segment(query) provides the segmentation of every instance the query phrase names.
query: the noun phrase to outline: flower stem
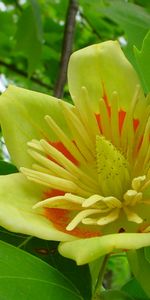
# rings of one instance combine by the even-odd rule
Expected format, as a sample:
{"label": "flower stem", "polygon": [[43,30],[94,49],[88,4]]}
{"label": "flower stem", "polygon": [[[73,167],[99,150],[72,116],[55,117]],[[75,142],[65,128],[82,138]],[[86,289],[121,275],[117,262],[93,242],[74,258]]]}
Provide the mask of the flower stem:
{"label": "flower stem", "polygon": [[102,286],[102,282],[103,278],[107,263],[109,256],[109,254],[107,254],[104,258],[103,262],[100,269],[97,281],[93,295],[92,300],[100,300],[100,295]]}
{"label": "flower stem", "polygon": [[18,245],[18,248],[21,248],[27,244],[33,237],[34,236],[30,236],[26,238],[22,243]]}

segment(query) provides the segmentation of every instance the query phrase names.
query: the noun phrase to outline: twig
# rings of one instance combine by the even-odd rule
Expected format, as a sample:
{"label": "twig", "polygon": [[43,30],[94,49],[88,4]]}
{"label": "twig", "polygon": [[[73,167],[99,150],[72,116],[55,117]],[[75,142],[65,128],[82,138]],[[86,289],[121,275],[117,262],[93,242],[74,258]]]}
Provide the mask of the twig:
{"label": "twig", "polygon": [[108,260],[109,256],[109,254],[107,254],[104,258],[102,265],[100,269],[97,281],[95,288],[93,298],[92,296],[92,300],[98,300],[98,299],[100,300],[100,296],[102,283],[104,274]]}
{"label": "twig", "polygon": [[[19,69],[13,64],[7,63],[3,61],[0,60],[0,65],[5,67],[15,73],[17,73],[17,74],[22,76],[28,78],[28,76],[27,72],[24,71]],[[33,76],[30,77],[31,80],[39,85],[44,87],[48,89],[49,90],[53,88],[39,79]]]}
{"label": "twig", "polygon": [[75,18],[78,10],[78,6],[76,0],[69,0],[69,4],[67,12],[65,25],[63,41],[62,48],[60,64],[60,67],[57,81],[56,82],[54,90],[54,96],[61,98],[63,94],[64,86],[66,81],[67,73],[67,69],[69,58],[71,54],[72,48],[73,38],[75,26]]}
{"label": "twig", "polygon": [[91,30],[93,33],[94,34],[101,40],[102,40],[102,38],[98,31],[94,28],[91,22],[86,15],[84,15],[81,11],[80,14],[83,19],[84,20],[85,20],[88,25],[91,29]]}
{"label": "twig", "polygon": [[18,245],[18,248],[21,248],[25,246],[33,237],[34,236],[30,236],[26,238],[22,243]]}

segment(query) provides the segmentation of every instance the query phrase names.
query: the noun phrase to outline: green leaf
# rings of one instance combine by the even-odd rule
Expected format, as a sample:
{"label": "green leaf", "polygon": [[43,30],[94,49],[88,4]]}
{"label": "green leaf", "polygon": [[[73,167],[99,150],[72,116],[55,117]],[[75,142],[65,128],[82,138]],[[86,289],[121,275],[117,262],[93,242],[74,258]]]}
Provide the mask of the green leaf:
{"label": "green leaf", "polygon": [[149,64],[150,48],[150,30],[147,35],[145,37],[143,41],[142,49],[140,50],[138,50],[135,46],[134,51],[134,52],[138,68],[141,79],[146,93],[150,91],[150,68]]}
{"label": "green leaf", "polygon": [[76,300],[83,299],[80,295],[76,288],[59,272],[44,262],[33,256],[23,251],[1,241],[0,244],[0,287],[1,285],[0,294],[0,299],[7,300],[9,299],[14,300],[19,300],[34,299],[39,300],[41,299],[46,300],[50,299],[57,300],[62,300],[67,299]]}
{"label": "green leaf", "polygon": [[58,242],[48,241],[41,240],[33,237],[28,243],[27,242],[23,248],[23,249],[37,256],[48,263],[55,268],[65,275],[77,288],[80,292],[84,299],[89,300],[91,299],[91,278],[89,270],[88,265],[81,266],[77,266],[75,262],[62,256],[58,253],[57,246],[58,248]]}
{"label": "green leaf", "polygon": [[0,235],[2,240],[6,242],[10,243],[21,248],[26,251],[43,260],[65,275],[77,288],[80,292],[84,299],[89,300],[91,299],[91,278],[89,269],[87,265],[81,266],[77,266],[75,262],[71,260],[65,258],[59,254],[57,249],[58,245],[58,242],[44,240],[33,237],[23,235],[10,232],[0,227]]}
{"label": "green leaf", "polygon": [[4,161],[0,161],[0,175],[5,175],[18,172],[17,168],[12,164]]}
{"label": "green leaf", "polygon": [[23,12],[19,20],[16,35],[16,46],[17,50],[21,51],[27,59],[28,61],[28,72],[29,76],[32,74],[40,60],[41,55],[42,51],[42,31],[41,18],[38,5],[38,1],[32,0],[31,5],[26,8]]}
{"label": "green leaf", "polygon": [[132,279],[126,284],[122,287],[122,291],[126,292],[128,294],[134,298],[136,300],[148,300],[148,299],[145,293],[142,288],[138,282],[134,277],[133,279]]}
{"label": "green leaf", "polygon": [[148,262],[150,263],[150,247],[145,247],[144,250],[145,257]]}
{"label": "green leaf", "polygon": [[141,47],[144,38],[146,34],[150,27],[150,16],[146,10],[144,8],[132,3],[130,3],[123,1],[115,0],[113,1],[109,0],[109,6],[103,9],[102,10],[102,11],[106,16],[119,25],[121,29],[125,32],[125,37],[127,40],[127,47],[124,47],[125,52],[128,57],[131,61],[134,64],[133,45],[137,47]]}
{"label": "green leaf", "polygon": [[146,295],[150,297],[150,286],[149,282],[150,274],[150,264],[146,258],[145,259],[145,255],[144,248],[142,248],[136,251],[128,251],[127,256],[128,254],[128,259],[133,273],[135,277],[140,284],[144,291],[145,291]]}
{"label": "green leaf", "polygon": [[121,291],[109,290],[111,291],[106,291],[101,293],[101,296],[99,300],[135,300],[135,299],[131,297],[127,294]]}

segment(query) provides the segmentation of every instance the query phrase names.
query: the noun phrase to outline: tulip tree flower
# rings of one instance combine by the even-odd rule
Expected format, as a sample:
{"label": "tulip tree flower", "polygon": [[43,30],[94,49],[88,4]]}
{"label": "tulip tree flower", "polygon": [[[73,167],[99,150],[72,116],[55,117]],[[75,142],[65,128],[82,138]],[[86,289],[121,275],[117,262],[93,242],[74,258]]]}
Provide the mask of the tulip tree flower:
{"label": "tulip tree flower", "polygon": [[35,92],[11,86],[2,95],[0,101],[0,120],[4,137],[13,162],[21,172],[0,177],[0,225],[11,231],[36,236],[43,239],[60,241],[59,252],[66,257],[76,260],[77,264],[87,263],[116,249],[136,249],[150,245],[150,146],[149,142],[150,128],[150,113],[149,96],[145,97],[135,71],[124,55],[118,43],[110,41],[94,45],[78,51],[71,56],[68,69],[68,85],[74,104],[73,106],[61,100]]}

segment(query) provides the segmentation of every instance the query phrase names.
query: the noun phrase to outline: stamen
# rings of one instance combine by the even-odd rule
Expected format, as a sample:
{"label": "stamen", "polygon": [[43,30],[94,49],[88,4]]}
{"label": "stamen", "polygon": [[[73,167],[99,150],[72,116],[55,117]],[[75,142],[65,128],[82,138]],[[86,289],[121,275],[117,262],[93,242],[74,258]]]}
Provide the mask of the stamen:
{"label": "stamen", "polygon": [[81,118],[83,122],[83,123],[88,131],[89,134],[93,141],[94,143],[95,141],[95,136],[98,134],[100,134],[100,131],[97,123],[96,118],[93,111],[91,107],[91,103],[89,98],[88,91],[86,88],[87,87],[82,87],[81,90],[81,95],[82,101],[79,102],[81,103],[77,103],[77,107]]}
{"label": "stamen", "polygon": [[66,170],[54,162],[45,157],[38,153],[32,150],[28,150],[28,153],[37,161],[48,169],[55,175],[62,178],[70,180],[74,180],[75,177]]}
{"label": "stamen", "polygon": [[83,190],[74,183],[74,182],[64,179],[54,176],[40,172],[25,168],[21,167],[20,170],[24,175],[30,178],[30,180],[31,180],[39,182],[40,180],[41,184],[42,184],[50,187],[54,189],[58,189],[66,192],[77,193],[78,193],[84,196],[89,196],[89,194],[87,191]]}
{"label": "stamen", "polygon": [[143,193],[144,189],[145,189],[150,186],[150,180],[148,180],[148,182],[147,180],[143,186],[142,186],[141,190]]}
{"label": "stamen", "polygon": [[115,90],[112,94],[111,105],[111,131],[113,144],[117,147],[120,147],[120,139],[119,128],[118,111],[118,94]]}
{"label": "stamen", "polygon": [[127,217],[128,221],[131,221],[135,223],[139,224],[143,222],[143,219],[139,216],[137,215],[139,214],[137,214],[127,207],[125,206],[123,206],[123,208]]}
{"label": "stamen", "polygon": [[137,191],[139,191],[142,186],[144,183],[146,179],[146,176],[145,175],[137,177],[132,180],[132,188]]}
{"label": "stamen", "polygon": [[103,226],[110,223],[114,221],[118,218],[120,210],[121,209],[115,208],[117,209],[114,209],[111,213],[106,216],[101,218],[97,221],[97,225],[99,225]]}
{"label": "stamen", "polygon": [[48,169],[41,166],[37,164],[32,164],[32,169],[40,172],[52,175],[54,175],[54,173],[53,173],[49,170]]}
{"label": "stamen", "polygon": [[150,105],[148,105],[146,109],[146,111],[145,109],[140,120],[139,125],[135,133],[135,139],[134,154],[137,155],[137,153],[139,150],[139,146],[140,144],[145,131],[146,125],[147,124],[150,113]]}
{"label": "stamen", "polygon": [[149,170],[150,164],[150,145],[149,145],[146,156],[144,160],[143,167],[143,173],[147,173],[148,168]]}
{"label": "stamen", "polygon": [[109,118],[107,109],[106,104],[104,101],[104,99],[100,99],[99,103],[100,111],[101,122],[102,132],[104,136],[105,136],[107,140],[110,140],[111,139],[110,124],[110,118]]}
{"label": "stamen", "polygon": [[[133,120],[135,108],[139,99],[140,87],[141,86],[137,85],[136,88],[134,95],[132,99],[132,101],[128,111],[126,113],[125,119],[123,125],[121,135],[121,143],[122,147],[124,150],[124,152],[127,152],[129,157],[130,157],[131,153],[133,149],[134,139],[134,135]],[[127,148],[128,146],[128,150]]]}
{"label": "stamen", "polygon": [[75,196],[71,198],[72,197],[67,197],[68,194],[63,195],[65,196],[57,196],[49,198],[45,200],[41,201],[37,203],[33,206],[33,209],[40,207],[43,207],[58,208],[72,210],[81,209],[81,205],[83,201],[81,197],[77,197]]}
{"label": "stamen", "polygon": [[82,224],[89,225],[97,225],[97,223],[98,219],[94,218],[86,218],[82,219]]}
{"label": "stamen", "polygon": [[128,190],[124,195],[123,197],[125,201],[124,202],[125,205],[130,205],[130,204],[133,199],[137,194],[137,191],[133,190]]}
{"label": "stamen", "polygon": [[47,142],[45,140],[41,140],[40,143],[43,148],[47,154],[51,156],[54,159],[61,165],[66,169],[74,176],[75,176],[81,180],[82,182],[91,187],[95,190],[94,191],[98,189],[98,185],[96,181],[89,176],[79,168],[76,166],[62,154],[62,153],[52,146]]}
{"label": "stamen", "polygon": [[[32,150],[28,150],[28,153],[36,160],[41,164],[43,164],[48,169],[44,168],[46,174],[55,175],[62,178],[66,179],[71,180],[75,183],[81,188],[89,192],[89,193],[93,193],[93,190],[90,185],[88,187],[87,184],[82,183],[82,181],[77,178],[65,169],[60,166],[54,162],[38,153]],[[35,170],[40,171],[40,166],[37,168],[36,166]],[[34,168],[32,164],[33,170]],[[43,168],[42,171],[43,173]]]}
{"label": "stamen", "polygon": [[135,162],[134,170],[135,174],[138,174],[141,170],[141,166],[143,163],[143,161],[146,155],[148,150],[146,149],[149,149],[149,143],[150,127],[150,118],[149,118],[146,126],[144,134],[142,143],[139,151],[137,155],[136,164]]}
{"label": "stamen", "polygon": [[99,195],[93,195],[89,197],[90,198],[85,199],[82,205],[82,207],[88,207],[92,206],[98,202],[102,200],[103,200],[104,197]]}
{"label": "stamen", "polygon": [[55,122],[48,114],[46,117],[45,115],[45,120],[46,120],[49,126],[57,136],[59,139],[64,145],[68,150],[77,160],[81,162],[85,162],[85,160],[81,154],[80,153],[76,146],[73,144],[67,136]]}
{"label": "stamen", "polygon": [[105,197],[103,200],[107,207],[112,209],[117,208],[121,208],[122,206],[122,205],[121,201],[114,197],[110,196],[109,197]]}
{"label": "stamen", "polygon": [[134,205],[138,203],[141,202],[143,196],[144,195],[140,192],[138,193],[137,194],[132,200],[130,204],[132,206],[136,206]]}
{"label": "stamen", "polygon": [[41,152],[43,152],[43,149],[40,144],[40,141],[34,139],[26,144],[28,145],[28,146],[32,148]]}
{"label": "stamen", "polygon": [[98,209],[86,209],[88,210],[84,210],[78,213],[72,221],[67,225],[66,230],[70,231],[74,229],[82,220],[83,219],[90,215],[100,213],[100,210]]}
{"label": "stamen", "polygon": [[150,226],[147,227],[141,232],[145,233],[149,233],[150,231]]}
{"label": "stamen", "polygon": [[[75,113],[61,101],[60,103],[61,107],[63,110],[65,119],[67,123],[69,128],[70,128],[73,135],[75,141],[80,151],[81,152],[82,147],[80,147],[80,143],[82,145],[83,144],[85,149],[85,147],[88,148],[88,151],[87,148],[85,152],[82,153],[86,158],[87,159],[89,155],[91,156],[91,154],[95,156],[95,146],[91,140],[88,134],[88,133],[87,129],[86,131],[82,123]],[[88,153],[86,156],[86,153],[87,152]],[[90,151],[90,155],[89,152],[89,150]],[[77,142],[78,140],[78,144]],[[92,157],[93,159],[93,156]]]}

